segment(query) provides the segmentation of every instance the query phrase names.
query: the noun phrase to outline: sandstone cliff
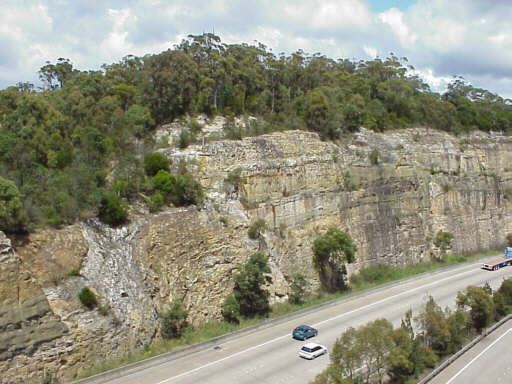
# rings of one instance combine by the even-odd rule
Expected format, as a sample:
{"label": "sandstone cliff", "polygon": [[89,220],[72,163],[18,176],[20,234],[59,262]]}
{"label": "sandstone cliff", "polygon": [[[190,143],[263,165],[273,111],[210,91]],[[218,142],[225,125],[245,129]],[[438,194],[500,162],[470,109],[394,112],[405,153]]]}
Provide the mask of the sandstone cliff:
{"label": "sandstone cliff", "polygon": [[[358,244],[357,262],[350,266],[350,272],[370,263],[384,262],[395,265],[416,263],[439,254],[432,240],[439,229],[454,233],[453,251],[464,253],[501,246],[506,233],[512,232],[512,138],[478,133],[459,138],[426,129],[411,129],[382,134],[364,130],[335,144],[321,141],[315,133],[291,131],[232,141],[206,141],[182,151],[170,148],[161,150],[177,164],[184,159],[208,193],[204,207],[170,208],[153,215],[134,210],[129,226],[111,229],[93,220],[58,230],[48,230],[32,234],[11,246],[10,240],[0,233],[0,377],[12,383],[40,382],[44,369],[54,372],[66,382],[86,363],[142,346],[158,336],[158,314],[177,298],[183,300],[194,324],[220,317],[220,304],[232,288],[232,276],[252,252],[261,250],[269,254],[273,277],[272,300],[286,300],[289,277],[298,270],[309,277],[313,289],[319,284],[311,265],[311,244],[318,234],[333,224],[349,232]],[[101,308],[89,311],[81,306],[76,294],[86,285],[98,294]],[[246,229],[257,219],[264,219],[268,228],[260,240],[249,240]]]}

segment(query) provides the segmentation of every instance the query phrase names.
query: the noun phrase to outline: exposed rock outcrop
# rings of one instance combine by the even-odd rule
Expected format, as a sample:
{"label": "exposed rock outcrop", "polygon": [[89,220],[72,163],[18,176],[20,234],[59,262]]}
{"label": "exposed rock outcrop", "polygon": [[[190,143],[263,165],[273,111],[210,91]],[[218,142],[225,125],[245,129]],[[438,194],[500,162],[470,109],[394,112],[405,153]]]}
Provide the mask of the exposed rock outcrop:
{"label": "exposed rock outcrop", "polygon": [[[35,233],[16,243],[14,251],[6,237],[0,233],[0,376],[13,383],[39,382],[45,368],[68,381],[79,369],[95,360],[121,353],[149,342],[159,334],[158,315],[177,299],[183,300],[194,324],[220,317],[220,304],[232,288],[233,275],[253,252],[260,250],[268,254],[274,281],[270,287],[273,301],[286,299],[291,275],[299,271],[307,276],[313,289],[319,284],[312,266],[311,244],[318,235],[333,225],[349,232],[358,244],[357,260],[348,271],[352,273],[364,265],[381,262],[397,265],[416,263],[439,255],[432,239],[440,229],[454,234],[453,252],[466,253],[501,246],[507,233],[512,231],[512,138],[480,133],[458,138],[442,132],[412,129],[380,134],[363,129],[352,137],[334,143],[321,141],[316,134],[302,131],[290,131],[248,138],[238,141],[207,141],[181,151],[170,148],[161,150],[177,165],[184,160],[206,190],[207,198],[203,207],[169,208],[157,214],[134,214],[129,225],[113,230],[93,220],[66,228]],[[91,311],[80,305],[77,294],[86,285],[99,296],[100,307]],[[264,219],[267,228],[259,240],[248,239],[247,228],[258,219]]]}

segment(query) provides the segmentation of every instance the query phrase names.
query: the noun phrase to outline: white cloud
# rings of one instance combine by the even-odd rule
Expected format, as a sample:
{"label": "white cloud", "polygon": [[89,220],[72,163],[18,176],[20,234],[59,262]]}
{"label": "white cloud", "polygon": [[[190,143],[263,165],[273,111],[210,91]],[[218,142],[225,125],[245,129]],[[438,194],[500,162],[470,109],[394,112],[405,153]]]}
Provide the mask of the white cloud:
{"label": "white cloud", "polygon": [[403,13],[396,8],[391,8],[386,11],[379,14],[378,17],[383,23],[388,25],[396,36],[397,36],[402,46],[411,46],[417,39],[417,34],[411,33],[408,27],[404,22],[403,17]]}
{"label": "white cloud", "polygon": [[128,54],[140,55],[159,52],[179,42],[189,34],[198,34],[214,30],[225,42],[234,43],[260,41],[277,53],[282,52],[290,53],[299,49],[312,53],[317,52],[336,58],[342,57],[351,59],[372,58],[393,52],[398,56],[406,56],[414,66],[422,69],[417,72],[436,89],[443,86],[454,75],[461,75],[477,86],[484,87],[510,96],[512,56],[512,8],[508,1],[464,0],[420,0],[405,10],[390,8],[378,13],[372,12],[369,0],[313,0],[306,2],[287,0],[216,0],[208,2],[201,0],[106,0],[101,2],[86,0],[63,1],[59,0],[2,0],[0,7],[0,87],[21,81],[37,79],[37,71],[47,60],[54,61],[59,57],[69,58],[79,69],[98,69],[101,64],[116,61]]}

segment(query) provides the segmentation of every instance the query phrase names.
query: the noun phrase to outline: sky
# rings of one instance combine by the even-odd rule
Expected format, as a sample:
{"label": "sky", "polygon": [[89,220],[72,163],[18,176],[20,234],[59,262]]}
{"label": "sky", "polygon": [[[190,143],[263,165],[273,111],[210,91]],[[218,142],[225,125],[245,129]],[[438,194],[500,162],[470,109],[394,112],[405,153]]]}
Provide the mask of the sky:
{"label": "sky", "polygon": [[0,88],[26,81],[38,84],[37,71],[48,61],[54,62],[60,57],[69,58],[76,68],[83,70],[98,70],[102,64],[115,62],[130,54],[139,56],[163,51],[178,43],[188,35],[214,31],[226,43],[263,43],[275,53],[290,53],[300,49],[308,53],[320,53],[333,58],[364,59],[385,58],[392,52],[399,57],[406,57],[417,73],[437,91],[442,91],[454,76],[462,76],[474,86],[485,88],[508,98],[512,97],[512,0],[300,0],[27,0],[0,0]]}

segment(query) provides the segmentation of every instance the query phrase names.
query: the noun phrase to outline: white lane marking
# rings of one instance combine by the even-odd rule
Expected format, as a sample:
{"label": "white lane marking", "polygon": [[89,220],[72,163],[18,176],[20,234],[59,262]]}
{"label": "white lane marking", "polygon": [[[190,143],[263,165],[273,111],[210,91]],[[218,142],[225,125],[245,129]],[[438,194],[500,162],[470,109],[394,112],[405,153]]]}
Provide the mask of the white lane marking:
{"label": "white lane marking", "polygon": [[462,368],[448,381],[447,380],[446,384],[450,384],[454,380],[475,361],[480,357],[493,346],[510,332],[512,331],[512,327],[503,334],[481,352]]}
{"label": "white lane marking", "polygon": [[[447,280],[451,280],[457,277],[473,273],[476,271],[474,270],[471,270],[454,275],[429,283],[385,298],[373,303],[360,307],[314,324],[316,326],[329,322],[362,310],[382,303],[424,288],[438,284]],[[261,344],[251,347],[220,359],[195,368],[193,369],[171,377],[158,382],[155,384],[163,384],[193,373],[221,362],[269,344],[273,343],[289,336],[288,334],[269,340]]]}

